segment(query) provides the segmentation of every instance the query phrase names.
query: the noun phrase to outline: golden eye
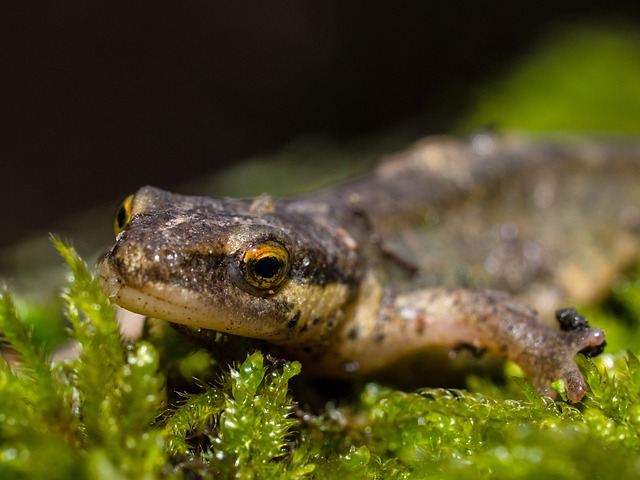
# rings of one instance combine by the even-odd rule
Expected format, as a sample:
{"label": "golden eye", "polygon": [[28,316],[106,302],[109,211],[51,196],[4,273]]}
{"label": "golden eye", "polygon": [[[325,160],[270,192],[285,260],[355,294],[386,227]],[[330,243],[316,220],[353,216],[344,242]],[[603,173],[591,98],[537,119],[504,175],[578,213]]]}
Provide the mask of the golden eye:
{"label": "golden eye", "polygon": [[129,223],[131,219],[131,213],[134,196],[133,194],[126,197],[120,205],[117,211],[116,215],[114,219],[114,229],[116,236],[126,228]]}
{"label": "golden eye", "polygon": [[278,242],[268,241],[249,248],[243,255],[241,268],[245,281],[253,287],[259,290],[273,290],[282,284],[286,277],[289,267],[289,253],[285,247]]}

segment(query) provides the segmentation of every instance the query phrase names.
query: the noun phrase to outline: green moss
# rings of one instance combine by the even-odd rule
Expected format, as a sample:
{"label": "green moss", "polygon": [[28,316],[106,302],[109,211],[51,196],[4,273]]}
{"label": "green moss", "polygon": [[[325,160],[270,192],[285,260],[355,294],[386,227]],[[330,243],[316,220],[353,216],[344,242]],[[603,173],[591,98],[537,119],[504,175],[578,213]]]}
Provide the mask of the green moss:
{"label": "green moss", "polygon": [[535,132],[592,132],[627,133],[636,134],[640,129],[640,117],[637,113],[640,109],[640,36],[637,31],[623,25],[608,29],[586,26],[567,29],[550,37],[527,56],[502,80],[477,92],[477,102],[471,113],[459,124],[462,131],[492,125],[506,129],[517,129]]}
{"label": "green moss", "polygon": [[0,473],[2,478],[26,477],[33,478],[108,478],[114,470],[124,477],[150,478],[165,465],[160,429],[150,428],[163,402],[162,376],[158,371],[158,359],[153,346],[144,342],[134,345],[124,345],[120,340],[113,308],[92,279],[84,264],[73,251],[55,240],[57,246],[71,267],[69,285],[64,294],[70,337],[81,350],[79,357],[53,363],[31,339],[31,332],[17,315],[11,295],[5,291],[1,296],[0,327],[8,344],[19,356],[15,361],[3,364],[0,401]]}

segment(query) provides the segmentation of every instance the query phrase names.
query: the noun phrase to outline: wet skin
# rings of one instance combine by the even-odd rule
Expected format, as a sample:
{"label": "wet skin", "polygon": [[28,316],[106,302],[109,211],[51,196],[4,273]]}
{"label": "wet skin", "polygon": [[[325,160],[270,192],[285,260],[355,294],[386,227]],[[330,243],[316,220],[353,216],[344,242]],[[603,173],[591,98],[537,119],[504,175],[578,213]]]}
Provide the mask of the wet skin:
{"label": "wet skin", "polygon": [[465,142],[443,137],[429,138],[382,162],[372,174],[306,197],[284,200],[264,196],[246,200],[180,195],[145,186],[125,201],[116,218],[117,243],[97,263],[101,285],[114,303],[134,312],[180,324],[265,340],[280,347],[285,357],[301,359],[304,370],[321,376],[343,378],[372,373],[408,356],[438,346],[454,348],[465,345],[516,361],[542,393],[555,396],[550,383],[564,379],[568,399],[577,403],[587,388],[573,358],[580,352],[594,356],[604,347],[604,331],[589,327],[585,319],[570,309],[556,312],[561,329],[542,321],[532,304],[548,318],[561,300],[583,301],[595,297],[620,269],[637,260],[640,195],[632,188],[640,172],[640,148],[631,144],[596,143],[580,140],[546,143],[516,137],[494,138],[482,135]]}

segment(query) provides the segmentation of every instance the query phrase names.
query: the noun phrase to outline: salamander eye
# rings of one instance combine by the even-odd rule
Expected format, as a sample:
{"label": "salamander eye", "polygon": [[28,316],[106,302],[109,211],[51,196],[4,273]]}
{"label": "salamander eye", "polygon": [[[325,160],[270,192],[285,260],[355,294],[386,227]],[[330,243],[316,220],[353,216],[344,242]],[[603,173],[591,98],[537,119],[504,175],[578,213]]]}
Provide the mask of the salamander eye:
{"label": "salamander eye", "polygon": [[247,285],[263,293],[271,293],[284,282],[289,269],[290,259],[289,252],[282,244],[272,241],[266,241],[266,242],[253,246],[247,250],[242,257],[240,269],[243,278]]}
{"label": "salamander eye", "polygon": [[131,218],[132,203],[133,203],[134,196],[133,194],[126,197],[120,205],[117,211],[116,215],[114,219],[114,231],[116,236],[125,229],[130,222]]}

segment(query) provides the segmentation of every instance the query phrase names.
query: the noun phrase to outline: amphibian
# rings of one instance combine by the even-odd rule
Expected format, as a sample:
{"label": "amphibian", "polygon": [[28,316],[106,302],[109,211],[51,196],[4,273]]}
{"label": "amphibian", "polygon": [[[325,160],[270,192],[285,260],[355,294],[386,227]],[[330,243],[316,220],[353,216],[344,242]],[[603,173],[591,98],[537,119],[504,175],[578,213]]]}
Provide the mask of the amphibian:
{"label": "amphibian", "polygon": [[637,259],[640,194],[634,191],[640,169],[640,148],[631,144],[611,144],[574,140],[542,142],[516,137],[495,138],[481,134],[469,140],[431,137],[384,161],[369,175],[302,198],[278,199],[265,195],[252,199],[215,198],[174,194],[152,187],[143,187],[123,203],[115,219],[116,243],[98,262],[99,280],[112,301],[128,310],[176,323],[265,340],[282,348],[286,357],[301,359],[304,370],[328,377],[348,377],[370,373],[402,358],[436,345],[454,348],[465,344],[516,361],[542,393],[555,395],[550,383],[562,378],[569,400],[578,402],[587,388],[573,358],[580,352],[597,355],[605,345],[604,331],[589,327],[585,319],[569,308],[557,312],[561,330],[544,322],[531,304],[548,316],[560,300],[596,294],[618,268]]}

